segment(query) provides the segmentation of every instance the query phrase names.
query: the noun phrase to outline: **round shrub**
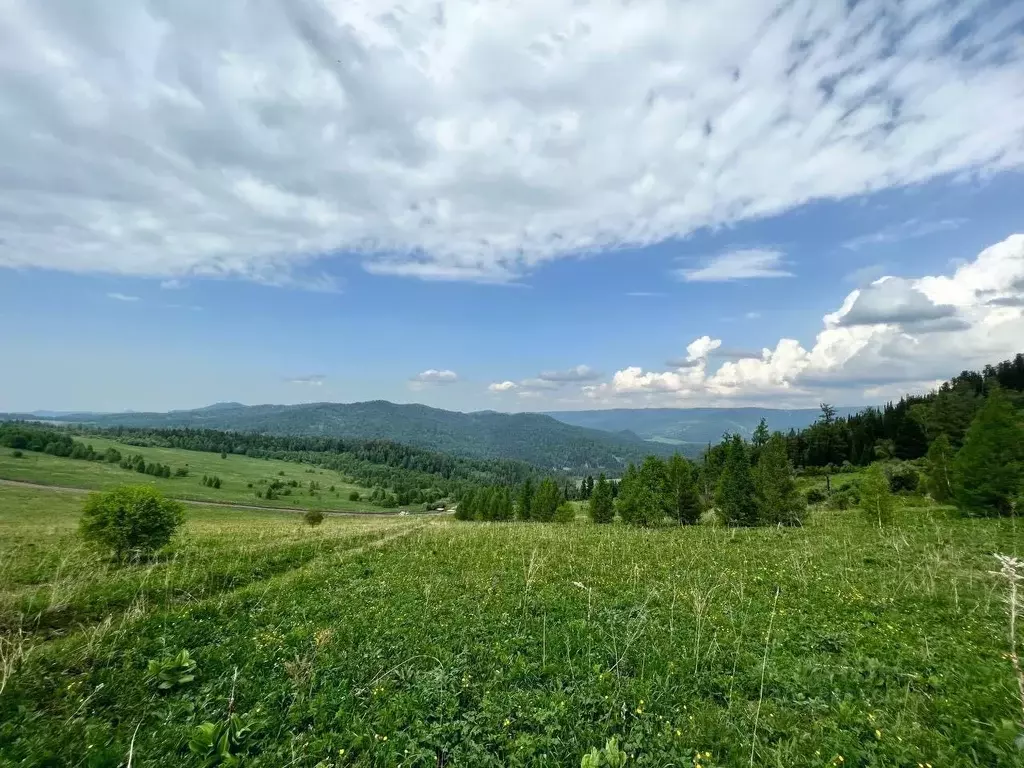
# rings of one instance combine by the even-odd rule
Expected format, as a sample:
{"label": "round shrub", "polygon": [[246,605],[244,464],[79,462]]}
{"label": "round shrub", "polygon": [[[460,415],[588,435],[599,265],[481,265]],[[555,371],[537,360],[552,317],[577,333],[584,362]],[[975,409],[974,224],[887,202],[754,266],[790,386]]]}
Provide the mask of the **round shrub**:
{"label": "round shrub", "polygon": [[893,493],[915,493],[918,489],[920,478],[918,473],[914,467],[907,463],[901,463],[889,467],[886,472],[888,479],[890,491]]}
{"label": "round shrub", "polygon": [[556,508],[554,518],[555,522],[564,523],[574,522],[576,515],[575,509],[569,502],[564,502]]}
{"label": "round shrub", "polygon": [[22,458],[24,455],[23,451],[19,449],[16,449],[12,451],[11,456],[14,458]]}
{"label": "round shrub", "polygon": [[350,492],[349,497],[348,497],[350,501],[360,501],[360,493],[355,490]]}
{"label": "round shrub", "polygon": [[816,486],[809,489],[805,494],[806,500],[808,504],[815,504],[823,502],[827,499],[827,495],[824,489]]}
{"label": "round shrub", "polygon": [[309,510],[304,513],[303,519],[305,523],[311,527],[315,527],[321,524],[324,519],[324,514],[318,510]]}
{"label": "round shrub", "polygon": [[108,492],[90,494],[84,507],[79,529],[85,539],[112,550],[118,559],[155,552],[167,544],[184,519],[184,506],[178,501],[165,498],[162,493],[149,486],[121,486]]}

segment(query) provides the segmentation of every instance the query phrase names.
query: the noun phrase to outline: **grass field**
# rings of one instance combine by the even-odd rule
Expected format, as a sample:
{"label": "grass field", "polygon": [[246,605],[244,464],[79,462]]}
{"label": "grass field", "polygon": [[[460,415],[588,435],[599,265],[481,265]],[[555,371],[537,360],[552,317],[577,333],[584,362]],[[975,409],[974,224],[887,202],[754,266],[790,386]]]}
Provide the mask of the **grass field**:
{"label": "grass field", "polygon": [[[189,476],[180,478],[161,478],[137,473],[112,464],[72,459],[25,451],[23,457],[15,458],[10,450],[0,450],[0,478],[54,485],[103,490],[127,483],[153,484],[167,495],[183,499],[246,504],[284,508],[310,508],[341,511],[382,512],[382,508],[365,501],[349,501],[349,493],[357,489],[365,498],[369,493],[368,489],[345,483],[337,471],[317,469],[314,473],[307,472],[313,467],[292,462],[252,458],[231,453],[222,459],[219,454],[181,449],[133,446],[98,437],[80,438],[100,453],[111,446],[125,455],[141,454],[150,462],[170,465],[173,470],[188,466]],[[258,481],[295,480],[300,484],[291,495],[269,501],[255,497]],[[203,486],[201,482],[203,475],[218,475],[223,482],[220,489]],[[315,497],[307,493],[310,480],[318,482],[322,489]],[[333,493],[328,490],[332,485],[336,488]]]}
{"label": "grass field", "polygon": [[[87,553],[71,536],[80,500],[50,492],[0,487],[0,580],[3,590],[6,659],[22,648],[29,654],[10,669],[0,701],[0,765],[126,765],[204,765],[188,746],[203,723],[245,725],[229,750],[249,766],[577,766],[583,753],[615,735],[636,766],[989,766],[1022,764],[1016,746],[1021,710],[1008,653],[1006,603],[993,552],[1018,553],[1024,540],[1012,520],[956,520],[937,508],[905,507],[892,528],[880,531],[851,513],[819,513],[805,528],[734,530],[710,527],[648,531],[616,526],[460,523],[450,520],[328,519],[320,530],[304,530],[292,516],[192,509],[187,528],[168,556],[153,564],[115,569]],[[162,693],[147,675],[147,662],[170,658],[183,649],[196,661],[195,678]]]}

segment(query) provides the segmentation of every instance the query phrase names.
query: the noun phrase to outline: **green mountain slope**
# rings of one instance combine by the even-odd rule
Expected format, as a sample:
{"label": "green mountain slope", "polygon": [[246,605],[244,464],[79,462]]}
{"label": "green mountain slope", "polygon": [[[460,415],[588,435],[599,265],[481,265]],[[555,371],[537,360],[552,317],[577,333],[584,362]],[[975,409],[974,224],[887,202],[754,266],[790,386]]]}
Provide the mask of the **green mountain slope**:
{"label": "green mountain slope", "polygon": [[[709,442],[718,443],[725,432],[738,433],[749,439],[761,419],[765,419],[770,430],[787,431],[791,428],[801,429],[811,425],[820,414],[820,409],[799,409],[789,410],[749,407],[745,408],[677,408],[623,409],[552,412],[546,414],[567,424],[594,429],[613,431],[629,430],[643,439],[683,446],[704,446]],[[836,408],[838,415],[843,416],[860,411],[862,407]]]}
{"label": "green mountain slope", "polygon": [[244,406],[230,403],[194,410],[162,413],[64,414],[59,419],[64,422],[86,423],[104,427],[123,426],[146,428],[186,427],[286,435],[384,439],[459,456],[516,459],[548,469],[597,469],[618,470],[631,461],[639,461],[650,453],[670,453],[671,447],[646,442],[632,433],[613,433],[566,424],[547,415],[530,413],[508,414],[489,411],[470,413],[453,412],[415,404],[405,405],[382,401],[347,404],[326,403]]}

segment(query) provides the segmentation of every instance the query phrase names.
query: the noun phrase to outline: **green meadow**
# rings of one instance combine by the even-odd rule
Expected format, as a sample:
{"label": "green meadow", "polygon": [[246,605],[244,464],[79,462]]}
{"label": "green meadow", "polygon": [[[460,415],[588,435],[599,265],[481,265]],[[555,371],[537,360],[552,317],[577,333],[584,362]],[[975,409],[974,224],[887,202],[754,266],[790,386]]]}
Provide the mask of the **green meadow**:
{"label": "green meadow", "polygon": [[[314,469],[310,466],[281,460],[252,458],[244,455],[228,454],[223,458],[217,453],[170,448],[132,446],[101,437],[77,438],[100,453],[111,447],[126,455],[142,454],[148,462],[170,465],[172,471],[185,467],[189,472],[188,476],[164,478],[137,473],[114,464],[97,461],[74,460],[26,450],[17,458],[7,449],[0,450],[0,479],[13,480],[66,487],[105,490],[124,484],[149,484],[178,499],[275,507],[364,512],[382,512],[382,508],[365,501],[371,490],[344,481],[340,473],[329,469]],[[299,483],[290,495],[270,500],[255,497],[256,490],[267,487],[259,483],[274,480]],[[221,488],[206,487],[201,482],[204,475],[220,477]],[[315,496],[308,492],[311,479],[321,486]],[[350,501],[352,491],[359,492],[364,500]]]}
{"label": "green meadow", "polygon": [[954,519],[948,509],[902,498],[893,524],[880,530],[858,512],[813,511],[805,527],[732,529],[707,525],[649,530],[616,525],[462,522],[435,518],[330,518],[312,530],[290,514],[195,507],[169,549],[151,561],[116,568],[74,536],[81,496],[0,486],[0,621],[3,679],[0,697],[0,766],[161,766],[579,766],[582,755],[614,738],[632,766],[1019,766],[1020,701],[1009,655],[1007,589],[992,553],[1019,554],[1024,538],[1013,519]]}

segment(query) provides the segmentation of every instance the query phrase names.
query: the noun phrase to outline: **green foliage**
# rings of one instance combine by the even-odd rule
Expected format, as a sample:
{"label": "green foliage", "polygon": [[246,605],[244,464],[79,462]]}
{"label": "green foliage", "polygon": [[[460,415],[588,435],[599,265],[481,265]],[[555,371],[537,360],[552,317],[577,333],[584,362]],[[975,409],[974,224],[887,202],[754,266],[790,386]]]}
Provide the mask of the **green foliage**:
{"label": "green foliage", "polygon": [[553,478],[544,478],[538,486],[531,505],[531,515],[530,519],[542,522],[553,522],[557,510],[562,501],[561,493]]}
{"label": "green foliage", "polygon": [[669,515],[678,522],[684,524],[693,524],[699,521],[702,510],[701,502],[697,486],[695,469],[690,461],[678,454],[674,454],[668,461],[667,467],[669,495]]}
{"label": "green foliage", "polygon": [[891,492],[888,478],[882,465],[876,462],[866,470],[860,483],[860,507],[869,520],[880,526],[892,523],[894,508],[894,502]]}
{"label": "green foliage", "polygon": [[164,497],[159,491],[147,486],[122,486],[109,492],[90,494],[84,507],[79,529],[85,539],[112,550],[119,560],[131,554],[147,554],[158,550],[167,544],[184,519],[184,508],[181,503]]}
{"label": "green foliage", "polygon": [[19,449],[16,449],[11,452],[11,456],[14,458],[22,458],[24,455],[23,451]]}
{"label": "green foliage", "polygon": [[797,487],[795,477],[788,456],[784,438],[777,434],[762,444],[754,475],[755,499],[757,508],[758,520],[761,524],[776,525],[800,525],[806,510],[806,504]]}
{"label": "green foliage", "polygon": [[455,513],[455,518],[459,520],[467,521],[475,519],[476,514],[475,505],[476,489],[470,488],[458,502]]}
{"label": "green foliage", "polygon": [[188,743],[189,751],[201,758],[204,766],[236,766],[241,764],[241,755],[247,737],[251,729],[243,717],[235,713],[230,713],[224,720],[216,723],[205,722],[195,728]]}
{"label": "green foliage", "polygon": [[574,521],[576,516],[575,507],[569,501],[563,501],[556,509],[554,519],[555,522],[562,523],[570,523]]}
{"label": "green foliage", "polygon": [[716,496],[716,503],[719,516],[724,524],[732,526],[751,526],[756,524],[758,519],[758,509],[755,492],[755,487],[745,443],[739,435],[734,435],[728,440],[725,463],[720,476]]}
{"label": "green foliage", "polygon": [[318,510],[312,509],[306,511],[303,516],[303,520],[308,526],[313,527],[319,526],[324,521],[324,513]]}
{"label": "green foliage", "polygon": [[925,485],[927,491],[936,502],[943,503],[949,502],[953,497],[952,470],[954,455],[951,444],[945,433],[940,433],[928,448]]}
{"label": "green foliage", "polygon": [[890,491],[893,493],[900,493],[904,494],[913,493],[918,490],[920,483],[920,476],[916,469],[910,464],[905,462],[899,462],[886,465],[886,472],[889,482]]}
{"label": "green foliage", "polygon": [[604,524],[613,522],[615,513],[611,486],[603,473],[601,473],[590,495],[588,510],[591,520],[595,523]]}
{"label": "green foliage", "polygon": [[527,477],[520,489],[517,500],[516,513],[519,520],[526,521],[531,519],[534,493],[534,487],[531,478]]}
{"label": "green foliage", "polygon": [[626,765],[628,758],[625,752],[620,749],[616,737],[611,737],[606,743],[605,747],[601,750],[595,747],[581,759],[581,768],[622,768]]}
{"label": "green foliage", "polygon": [[1007,397],[999,388],[993,388],[967,432],[963,446],[952,462],[953,492],[956,505],[965,514],[976,516],[1010,515],[1014,510],[1014,502],[1021,490],[1024,473],[1024,428]]}
{"label": "green foliage", "polygon": [[648,526],[655,526],[663,522],[670,509],[669,476],[665,463],[655,456],[649,456],[638,469],[630,464],[621,481],[617,501],[617,507],[623,522],[631,525]]}
{"label": "green foliage", "polygon": [[195,679],[196,663],[190,656],[188,650],[181,650],[174,656],[148,660],[147,669],[147,675],[160,691],[167,691],[187,685]]}
{"label": "green foliage", "polygon": [[815,486],[808,489],[805,494],[805,499],[808,504],[817,504],[825,501],[828,499],[828,495],[825,490],[825,489],[819,486]]}

